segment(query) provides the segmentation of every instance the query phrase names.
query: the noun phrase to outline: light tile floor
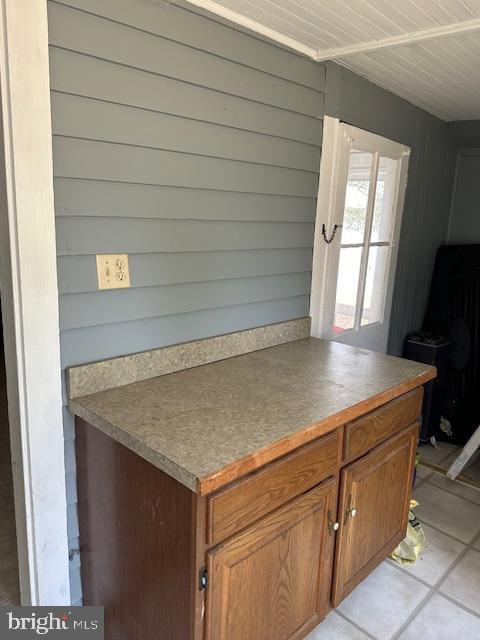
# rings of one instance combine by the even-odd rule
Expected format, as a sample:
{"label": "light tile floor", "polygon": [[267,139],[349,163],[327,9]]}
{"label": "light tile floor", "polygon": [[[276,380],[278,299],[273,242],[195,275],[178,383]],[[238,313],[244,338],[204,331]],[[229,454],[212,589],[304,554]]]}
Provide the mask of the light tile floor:
{"label": "light tile floor", "polygon": [[0,606],[4,604],[19,604],[18,564],[17,555],[15,527],[12,478],[9,439],[5,378],[3,366],[3,355],[0,350]]}
{"label": "light tile floor", "polygon": [[[423,458],[433,463],[438,464],[447,469],[461,452],[462,448],[463,447],[439,441],[438,444],[439,448],[437,449],[427,444],[420,447],[419,452]],[[475,457],[472,461],[462,472],[462,474],[471,479],[480,481],[480,456]],[[448,451],[448,455],[444,454]]]}
{"label": "light tile floor", "polygon": [[[308,640],[480,640],[480,491],[448,480],[439,474],[419,467],[414,495],[421,503],[416,512],[424,527],[427,543],[421,558],[412,566],[401,566],[391,560],[385,561],[362,583],[308,636]],[[432,455],[439,464],[452,455],[452,446],[441,442],[439,451],[432,448]]]}

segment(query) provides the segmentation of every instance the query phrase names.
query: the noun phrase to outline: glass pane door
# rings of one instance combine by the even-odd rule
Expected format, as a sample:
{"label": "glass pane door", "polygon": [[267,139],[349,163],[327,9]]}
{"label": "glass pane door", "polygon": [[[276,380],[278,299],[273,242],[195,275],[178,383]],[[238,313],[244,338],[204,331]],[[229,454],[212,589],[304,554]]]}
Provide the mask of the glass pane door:
{"label": "glass pane door", "polygon": [[345,190],[345,199],[336,288],[334,320],[331,334],[335,336],[383,321],[387,291],[398,178],[399,160],[372,152],[350,149],[348,172]]}
{"label": "glass pane door", "polygon": [[387,350],[398,244],[408,172],[410,149],[400,143],[350,125],[330,116],[324,116],[324,137],[317,204],[310,307],[313,336],[330,339],[354,346],[383,352]]}

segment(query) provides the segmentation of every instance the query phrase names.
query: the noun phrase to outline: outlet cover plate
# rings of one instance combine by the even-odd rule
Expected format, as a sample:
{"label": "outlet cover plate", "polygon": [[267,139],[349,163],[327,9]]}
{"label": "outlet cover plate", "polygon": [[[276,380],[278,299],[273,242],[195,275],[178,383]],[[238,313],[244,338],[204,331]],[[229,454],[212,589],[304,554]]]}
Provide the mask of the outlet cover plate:
{"label": "outlet cover plate", "polygon": [[130,287],[130,280],[128,254],[102,254],[96,256],[98,283],[99,289],[103,289],[126,288]]}

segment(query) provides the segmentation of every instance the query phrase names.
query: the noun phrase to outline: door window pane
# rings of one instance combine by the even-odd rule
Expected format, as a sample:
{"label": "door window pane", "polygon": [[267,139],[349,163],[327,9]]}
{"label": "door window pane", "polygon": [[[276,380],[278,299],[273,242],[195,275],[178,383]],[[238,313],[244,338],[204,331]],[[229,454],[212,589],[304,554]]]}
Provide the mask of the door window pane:
{"label": "door window pane", "polygon": [[358,244],[364,242],[368,198],[370,186],[373,155],[374,154],[352,150],[350,153],[349,168],[346,191],[343,225],[342,231],[341,244]]}
{"label": "door window pane", "polygon": [[361,325],[363,326],[377,322],[382,322],[385,302],[388,265],[390,246],[371,246],[369,252],[366,276],[364,299],[361,320]]}
{"label": "door window pane", "polygon": [[388,241],[390,237],[393,215],[393,209],[397,176],[397,167],[398,161],[390,158],[380,156],[379,162],[375,196],[371,236],[371,242],[381,242]]}
{"label": "door window pane", "polygon": [[334,322],[333,333],[337,334],[343,331],[354,327],[360,269],[361,257],[363,248],[341,248],[336,293]]}

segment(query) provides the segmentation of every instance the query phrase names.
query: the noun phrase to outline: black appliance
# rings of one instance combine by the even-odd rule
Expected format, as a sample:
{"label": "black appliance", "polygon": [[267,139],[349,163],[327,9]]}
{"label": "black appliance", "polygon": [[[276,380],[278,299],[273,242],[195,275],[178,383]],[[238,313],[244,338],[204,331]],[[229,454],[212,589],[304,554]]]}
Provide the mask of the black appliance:
{"label": "black appliance", "polygon": [[449,355],[449,342],[444,336],[431,334],[426,332],[410,333],[405,340],[403,356],[408,359],[435,366],[437,370],[437,378],[425,384],[422,414],[422,425],[420,431],[420,441],[426,442],[433,436],[438,436],[440,432],[440,423],[443,407],[443,400],[448,379]]}
{"label": "black appliance", "polygon": [[459,444],[464,444],[476,428],[480,422],[480,244],[474,245],[453,245],[441,247],[437,252],[428,304],[422,329],[426,332],[445,335],[450,343],[448,363],[442,408],[442,414],[451,422],[454,436],[454,441]]}

